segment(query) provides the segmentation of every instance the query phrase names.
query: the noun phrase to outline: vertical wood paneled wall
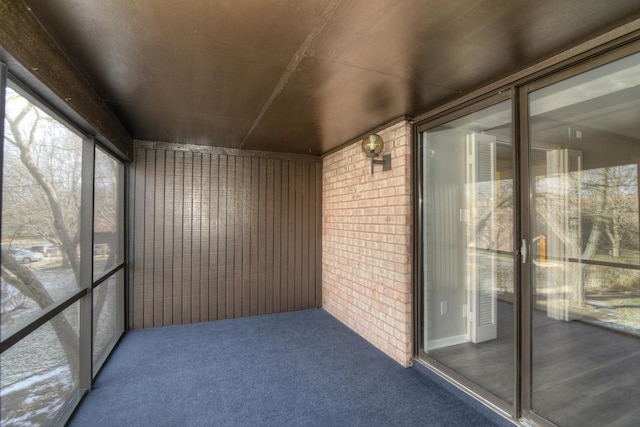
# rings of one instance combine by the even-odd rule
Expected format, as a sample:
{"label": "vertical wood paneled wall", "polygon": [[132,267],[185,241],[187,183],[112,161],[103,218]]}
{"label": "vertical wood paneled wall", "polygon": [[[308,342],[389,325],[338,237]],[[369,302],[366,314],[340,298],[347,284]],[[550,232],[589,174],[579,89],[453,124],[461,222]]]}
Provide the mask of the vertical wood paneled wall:
{"label": "vertical wood paneled wall", "polygon": [[131,266],[129,280],[129,328],[134,329],[173,325],[297,310],[321,306],[321,159],[311,156],[299,156],[136,141],[135,156],[130,172],[130,218],[129,241]]}

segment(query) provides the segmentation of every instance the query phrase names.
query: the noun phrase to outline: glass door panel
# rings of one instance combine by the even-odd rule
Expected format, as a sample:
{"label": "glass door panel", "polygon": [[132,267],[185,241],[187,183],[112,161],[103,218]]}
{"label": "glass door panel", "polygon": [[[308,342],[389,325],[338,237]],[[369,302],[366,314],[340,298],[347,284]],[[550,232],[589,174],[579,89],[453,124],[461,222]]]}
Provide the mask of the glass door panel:
{"label": "glass door panel", "polygon": [[532,411],[561,426],[631,425],[640,418],[640,324],[640,250],[638,176],[640,157],[640,53],[617,61],[529,93],[529,137],[530,233],[532,240],[531,291]]}
{"label": "glass door panel", "polygon": [[427,355],[472,381],[502,400],[513,403],[514,393],[514,264],[513,203],[514,185],[511,100],[507,100],[421,133],[422,157],[424,280],[424,323],[423,350]]}

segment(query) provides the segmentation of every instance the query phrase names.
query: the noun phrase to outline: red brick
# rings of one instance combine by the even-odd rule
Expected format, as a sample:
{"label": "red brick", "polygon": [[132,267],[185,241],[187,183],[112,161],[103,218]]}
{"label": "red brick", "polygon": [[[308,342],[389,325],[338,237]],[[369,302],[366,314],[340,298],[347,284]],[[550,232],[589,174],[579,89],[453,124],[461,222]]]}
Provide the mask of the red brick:
{"label": "red brick", "polygon": [[379,132],[388,145],[384,152],[392,155],[392,171],[384,172],[378,167],[370,174],[370,161],[362,154],[359,144],[355,143],[323,159],[323,267],[323,305],[326,310],[404,366],[411,364],[412,334],[411,317],[411,191],[410,182],[411,124],[402,122]]}

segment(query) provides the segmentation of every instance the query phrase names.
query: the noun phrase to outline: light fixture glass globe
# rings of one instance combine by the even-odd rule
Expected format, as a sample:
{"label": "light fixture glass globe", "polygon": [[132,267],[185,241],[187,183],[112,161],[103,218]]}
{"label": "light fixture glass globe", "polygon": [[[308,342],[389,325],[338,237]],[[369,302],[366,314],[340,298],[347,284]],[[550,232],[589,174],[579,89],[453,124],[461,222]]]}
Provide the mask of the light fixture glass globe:
{"label": "light fixture glass globe", "polygon": [[362,149],[365,154],[369,157],[375,157],[381,153],[384,147],[384,143],[383,138],[376,134],[368,134],[362,141]]}

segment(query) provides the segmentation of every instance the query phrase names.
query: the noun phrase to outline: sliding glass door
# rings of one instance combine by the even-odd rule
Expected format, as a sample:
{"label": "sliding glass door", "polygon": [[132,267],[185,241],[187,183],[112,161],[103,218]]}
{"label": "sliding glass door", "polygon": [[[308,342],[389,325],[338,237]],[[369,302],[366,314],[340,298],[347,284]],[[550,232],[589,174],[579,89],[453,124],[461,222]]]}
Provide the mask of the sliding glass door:
{"label": "sliding glass door", "polygon": [[499,94],[419,126],[418,154],[419,252],[419,347],[422,360],[513,418],[569,426],[634,425],[640,418],[640,269],[640,53],[613,52]]}
{"label": "sliding glass door", "polygon": [[635,54],[560,81],[542,82],[526,88],[528,107],[528,162],[530,195],[529,224],[533,257],[530,264],[531,326],[531,410],[558,425],[600,426],[605,424],[630,425],[639,421],[640,413],[637,403],[640,399],[640,234],[639,226],[638,169],[640,159],[640,54]]}
{"label": "sliding glass door", "polygon": [[423,306],[424,310],[423,349],[426,356],[485,389],[500,399],[512,403],[514,398],[514,305],[514,234],[513,230],[514,176],[514,156],[511,121],[512,115],[511,100],[502,97],[490,101],[489,105],[425,131],[421,135],[422,160],[424,276]]}

